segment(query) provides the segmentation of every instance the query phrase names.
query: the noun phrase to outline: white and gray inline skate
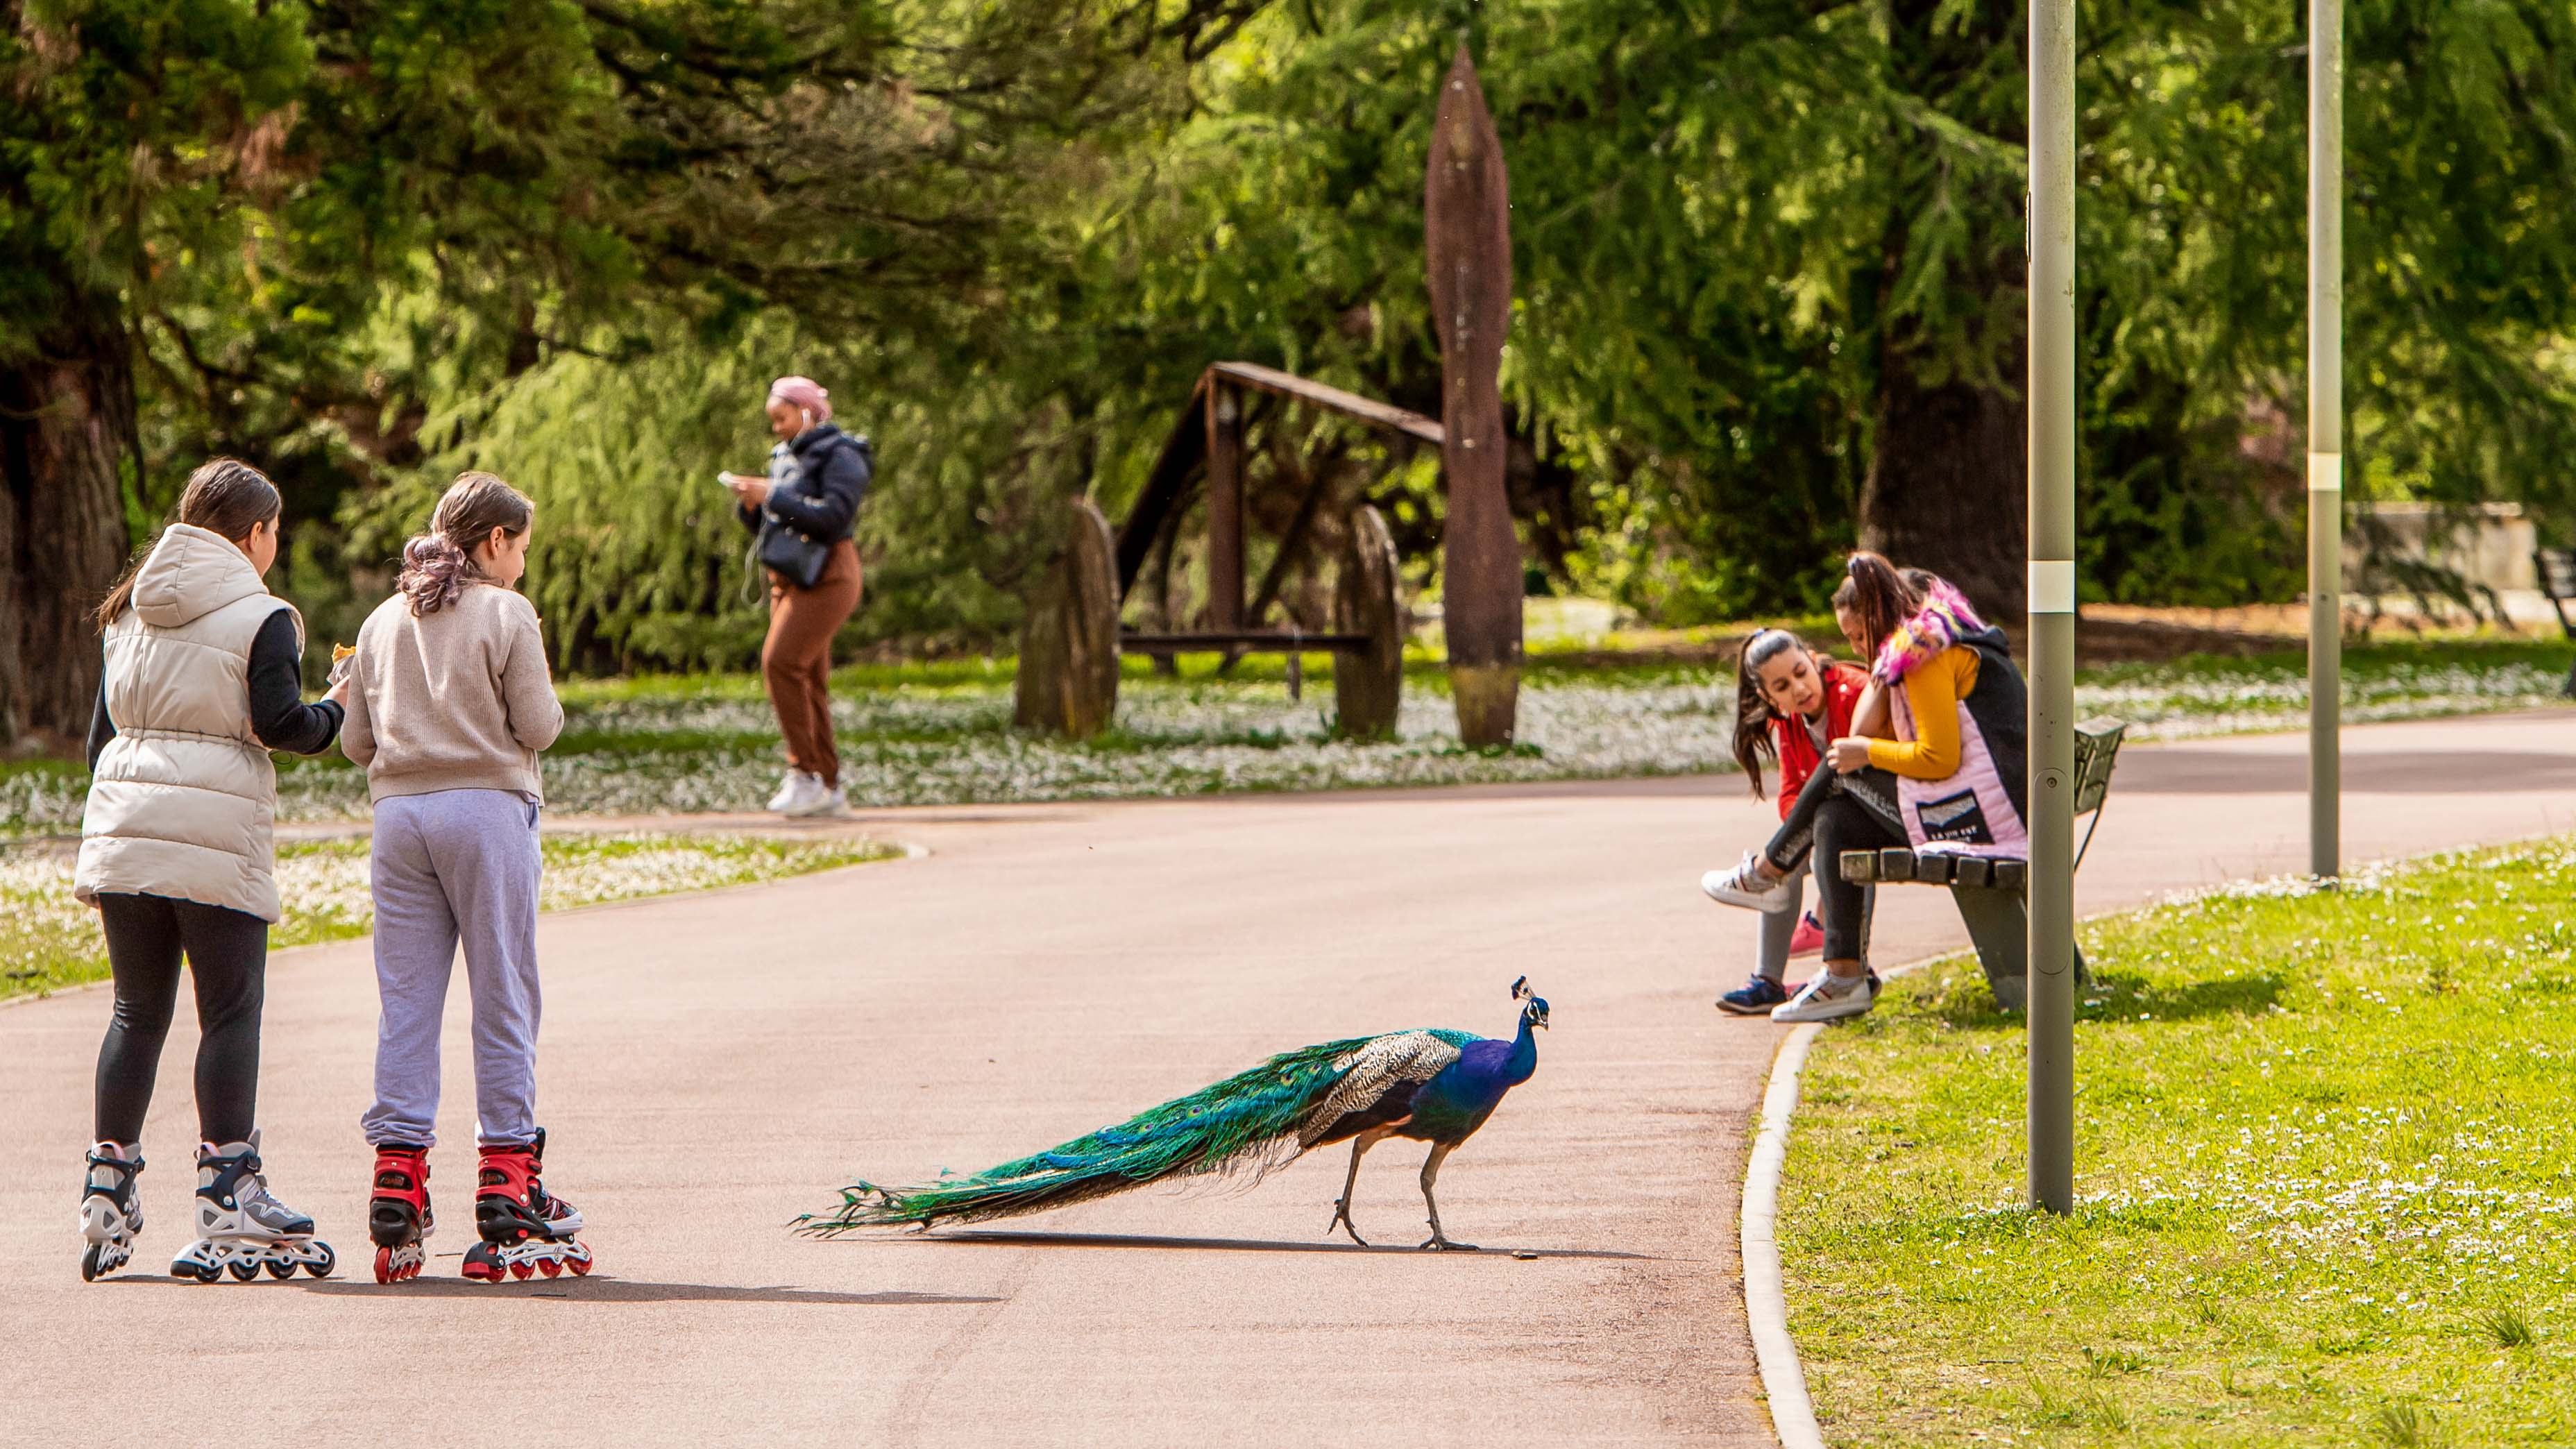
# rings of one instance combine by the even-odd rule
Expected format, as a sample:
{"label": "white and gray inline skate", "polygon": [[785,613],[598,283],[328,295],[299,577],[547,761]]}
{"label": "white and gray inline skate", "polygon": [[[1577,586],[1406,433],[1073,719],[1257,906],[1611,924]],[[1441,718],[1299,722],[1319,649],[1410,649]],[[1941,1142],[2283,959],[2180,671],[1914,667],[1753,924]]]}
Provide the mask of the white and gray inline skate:
{"label": "white and gray inline skate", "polygon": [[123,1266],[132,1256],[134,1241],[144,1222],[134,1179],[145,1164],[139,1153],[139,1144],[96,1143],[87,1158],[88,1167],[80,1214],[81,1229],[88,1244],[80,1264],[84,1281],[92,1281]]}
{"label": "white and gray inline skate", "polygon": [[269,1192],[258,1153],[260,1135],[255,1129],[247,1141],[222,1145],[201,1144],[197,1154],[198,1182],[195,1207],[198,1237],[172,1261],[175,1276],[212,1284],[228,1271],[236,1281],[250,1282],[263,1267],[276,1279],[290,1278],[299,1265],[316,1278],[329,1275],[336,1261],[330,1245],[315,1239],[313,1219],[283,1205]]}

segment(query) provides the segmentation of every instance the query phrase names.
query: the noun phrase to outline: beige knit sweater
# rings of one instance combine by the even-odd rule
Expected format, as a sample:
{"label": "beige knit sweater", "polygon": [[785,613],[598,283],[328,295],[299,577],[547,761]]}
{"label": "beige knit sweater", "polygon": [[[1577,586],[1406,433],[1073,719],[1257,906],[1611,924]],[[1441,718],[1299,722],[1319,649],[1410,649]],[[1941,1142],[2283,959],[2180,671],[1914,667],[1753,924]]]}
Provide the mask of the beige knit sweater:
{"label": "beige knit sweater", "polygon": [[339,741],[349,759],[367,768],[371,801],[457,789],[499,789],[542,800],[537,755],[557,739],[565,718],[552,687],[537,615],[530,601],[510,589],[473,583],[452,603],[426,616],[413,616],[406,596],[398,593],[375,609],[360,630],[348,686],[335,692],[347,710]]}

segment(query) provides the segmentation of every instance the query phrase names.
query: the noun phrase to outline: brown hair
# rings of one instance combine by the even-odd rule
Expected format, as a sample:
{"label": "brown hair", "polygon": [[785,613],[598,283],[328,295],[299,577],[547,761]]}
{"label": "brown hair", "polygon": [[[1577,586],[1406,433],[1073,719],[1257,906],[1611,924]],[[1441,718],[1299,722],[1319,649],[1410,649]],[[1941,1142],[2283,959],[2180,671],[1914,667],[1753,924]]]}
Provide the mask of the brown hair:
{"label": "brown hair", "polygon": [[428,531],[410,538],[404,548],[396,587],[407,596],[414,617],[427,615],[454,601],[468,585],[485,578],[471,552],[497,528],[514,538],[525,533],[533,522],[533,502],[496,474],[472,470],[459,476],[437,504]]}
{"label": "brown hair", "polygon": [[1759,668],[1794,648],[1813,654],[1797,636],[1781,629],[1762,629],[1749,638],[1737,658],[1737,717],[1733,741],[1733,756],[1748,778],[1753,798],[1764,799],[1763,761],[1777,759],[1777,745],[1769,726],[1779,716],[1762,691],[1758,675]]}
{"label": "brown hair", "polygon": [[1859,645],[1865,660],[1874,659],[1885,641],[1923,606],[1923,596],[1883,557],[1867,550],[1852,552],[1847,561],[1847,578],[1833,597],[1837,608],[1851,612],[1860,628]]}
{"label": "brown hair", "polygon": [[[258,527],[280,518],[283,500],[273,483],[255,467],[232,458],[216,458],[201,465],[190,475],[176,507],[175,522],[209,531],[239,545]],[[103,631],[129,607],[135,577],[149,548],[136,557],[94,612],[95,625]]]}

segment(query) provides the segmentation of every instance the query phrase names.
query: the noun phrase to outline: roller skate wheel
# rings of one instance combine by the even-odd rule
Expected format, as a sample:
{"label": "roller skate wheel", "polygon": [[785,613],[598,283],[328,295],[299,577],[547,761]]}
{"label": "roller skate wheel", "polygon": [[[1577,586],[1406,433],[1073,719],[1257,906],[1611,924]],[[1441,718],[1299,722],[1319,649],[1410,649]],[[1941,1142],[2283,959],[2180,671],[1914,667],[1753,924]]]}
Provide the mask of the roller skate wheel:
{"label": "roller skate wheel", "polygon": [[289,1260],[279,1259],[266,1262],[264,1266],[272,1278],[281,1281],[293,1277],[297,1265]]}
{"label": "roller skate wheel", "polygon": [[593,1257],[585,1245],[576,1245],[576,1253],[567,1260],[567,1265],[576,1276],[586,1276],[593,1268]]}
{"label": "roller skate wheel", "polygon": [[375,1281],[381,1285],[388,1285],[396,1281],[399,1275],[393,1263],[394,1249],[381,1247],[376,1252],[374,1264]]}
{"label": "roller skate wheel", "polygon": [[[336,1267],[336,1255],[327,1244],[315,1244],[319,1256],[303,1264],[309,1276],[319,1279],[329,1277]],[[291,1276],[291,1268],[289,1273],[280,1273],[280,1277]]]}
{"label": "roller skate wheel", "polygon": [[251,1260],[234,1260],[225,1265],[226,1269],[236,1281],[245,1282],[253,1281],[257,1277],[259,1270],[258,1262]]}
{"label": "roller skate wheel", "polygon": [[182,1259],[174,1262],[172,1271],[175,1276],[206,1284],[218,1282],[222,1271],[212,1263]]}
{"label": "roller skate wheel", "polygon": [[91,1244],[84,1252],[81,1264],[82,1277],[85,1282],[94,1281],[99,1277],[112,1271],[123,1263],[125,1255],[109,1244]]}
{"label": "roller skate wheel", "polygon": [[559,1276],[563,1269],[563,1263],[553,1259],[546,1259],[537,1264],[538,1269],[549,1279]]}
{"label": "roller skate wheel", "polygon": [[521,1261],[510,1264],[510,1271],[513,1277],[523,1281],[531,1277],[535,1270],[533,1264],[525,1261]]}

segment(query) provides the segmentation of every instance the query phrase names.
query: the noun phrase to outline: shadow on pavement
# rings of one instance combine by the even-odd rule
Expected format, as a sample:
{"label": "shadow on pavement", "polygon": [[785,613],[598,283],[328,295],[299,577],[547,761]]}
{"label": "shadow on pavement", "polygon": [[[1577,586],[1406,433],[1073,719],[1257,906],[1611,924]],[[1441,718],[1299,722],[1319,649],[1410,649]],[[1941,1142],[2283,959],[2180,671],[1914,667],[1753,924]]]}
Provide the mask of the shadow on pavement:
{"label": "shadow on pavement", "polygon": [[[1381,1242],[1363,1246],[1343,1241],[1288,1241],[1103,1234],[996,1231],[961,1231],[929,1234],[906,1234],[874,1241],[986,1245],[993,1246],[1241,1252],[1388,1254],[1420,1255],[1421,1250],[1410,1244]],[[1449,1255],[1512,1261],[1519,1253],[1541,1258],[1557,1258],[1659,1261],[1656,1255],[1609,1250],[1534,1249],[1482,1245],[1480,1252]]]}
{"label": "shadow on pavement", "polygon": [[[2367,753],[2348,749],[2342,759],[2342,784],[2347,793],[2397,795],[2479,793],[2576,787],[2576,756],[2525,751],[2439,751],[2408,755]],[[2305,756],[2171,745],[2122,755],[2114,782],[2113,803],[2123,794],[2299,794],[2306,790]]]}
{"label": "shadow on pavement", "polygon": [[950,1295],[904,1291],[846,1292],[779,1286],[745,1286],[647,1282],[595,1275],[584,1278],[533,1279],[502,1285],[486,1285],[459,1278],[424,1278],[385,1286],[368,1281],[324,1280],[301,1283],[305,1292],[336,1296],[520,1298],[539,1297],[606,1303],[710,1302],[829,1306],[909,1306],[976,1305],[1007,1301],[998,1297]]}

